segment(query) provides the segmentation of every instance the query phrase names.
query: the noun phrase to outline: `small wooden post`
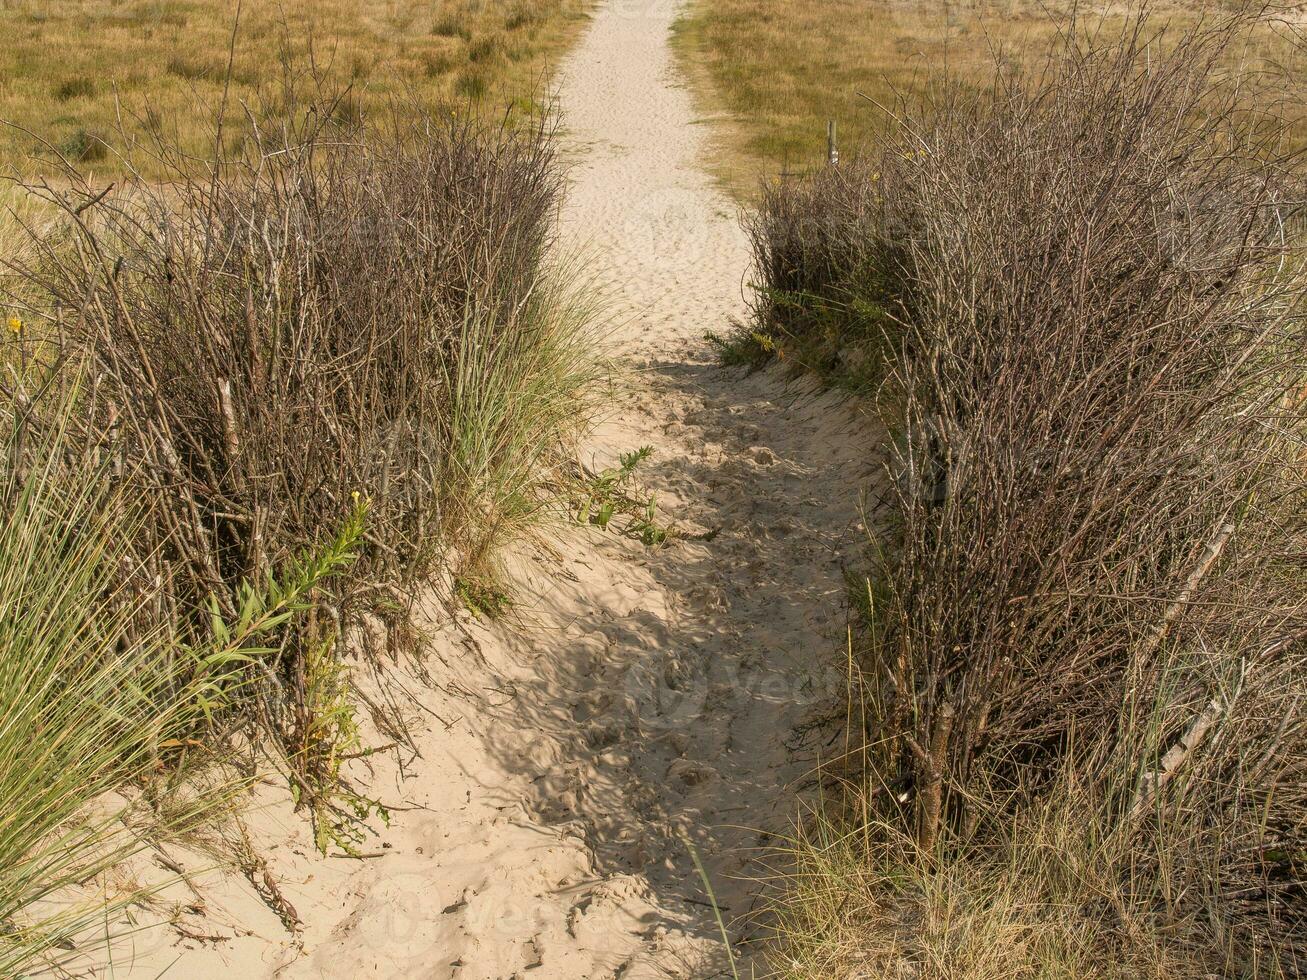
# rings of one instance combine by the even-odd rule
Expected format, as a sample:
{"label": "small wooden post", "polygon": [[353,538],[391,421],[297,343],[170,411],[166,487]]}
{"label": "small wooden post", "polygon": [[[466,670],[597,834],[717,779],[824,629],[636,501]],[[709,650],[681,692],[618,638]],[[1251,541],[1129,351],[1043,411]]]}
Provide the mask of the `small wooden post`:
{"label": "small wooden post", "polygon": [[828,166],[837,166],[839,162],[839,155],[837,143],[837,125],[834,119],[828,121],[828,128],[827,132],[828,144]]}

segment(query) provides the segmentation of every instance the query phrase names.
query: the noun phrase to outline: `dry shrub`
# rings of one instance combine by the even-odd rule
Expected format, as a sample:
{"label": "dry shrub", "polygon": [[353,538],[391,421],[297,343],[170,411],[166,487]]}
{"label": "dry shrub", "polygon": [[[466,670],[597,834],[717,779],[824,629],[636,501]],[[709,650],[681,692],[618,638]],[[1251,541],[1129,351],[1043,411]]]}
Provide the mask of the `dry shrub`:
{"label": "dry shrub", "polygon": [[[1044,875],[1057,921],[1091,922],[1093,935],[1194,951],[1183,970],[1298,974],[1307,931],[1305,886],[1307,611],[1303,598],[1303,266],[1293,228],[1302,188],[1295,161],[1277,154],[1277,122],[1251,109],[1221,75],[1243,20],[1155,38],[1142,16],[1120,37],[1084,37],[1070,26],[1064,52],[1035,77],[1000,73],[982,96],[947,89],[907,116],[880,158],[875,207],[858,231],[880,263],[874,277],[847,277],[851,264],[827,260],[829,232],[857,212],[867,192],[800,199],[799,211],[835,209],[836,217],[785,218],[773,202],[754,230],[798,226],[824,265],[804,289],[861,292],[885,312],[874,324],[846,305],[852,337],[880,328],[891,350],[882,393],[895,438],[895,487],[886,503],[896,531],[870,587],[865,671],[871,818],[913,838],[922,867],[942,876],[968,863],[994,861],[1037,838],[1055,859],[1008,869],[1009,875]],[[789,231],[762,252],[808,259]],[[1058,830],[1030,837],[1031,823]]]}
{"label": "dry shrub", "polygon": [[[234,582],[264,573],[348,514],[354,491],[370,496],[370,568],[395,573],[426,572],[453,547],[455,564],[477,571],[504,528],[530,510],[533,485],[577,416],[572,399],[586,380],[578,311],[567,308],[547,266],[560,185],[548,130],[489,129],[448,120],[370,129],[340,125],[331,99],[280,108],[238,154],[224,156],[204,175],[162,147],[176,179],[165,184],[135,182],[109,190],[74,179],[73,191],[42,189],[66,220],[39,242],[41,257],[18,270],[45,295],[46,332],[94,352],[98,369],[91,426],[149,479],[138,491],[158,500],[158,524],[141,549],[176,586],[182,604],[213,592],[224,603]],[[466,419],[471,402],[490,395],[492,417]]]}
{"label": "dry shrub", "polygon": [[305,552],[327,543],[366,500],[367,523],[357,562],[253,674],[256,714],[281,742],[302,801],[338,781],[341,738],[355,737],[337,660],[324,654],[363,608],[397,609],[393,587],[446,568],[463,577],[491,576],[498,547],[530,531],[554,499],[555,468],[586,414],[587,386],[595,370],[587,317],[551,256],[561,180],[548,127],[487,126],[396,111],[391,122],[370,127],[340,111],[324,82],[311,100],[285,94],[267,114],[250,113],[251,138],[202,168],[164,140],[155,145],[149,171],[169,170],[171,181],[92,184],[71,169],[62,181],[33,188],[58,214],[32,233],[32,257],[13,266],[27,310],[23,342],[33,363],[50,361],[52,348],[89,356],[93,370],[74,422],[83,448],[104,458],[146,515],[131,541],[130,558],[155,590],[157,620],[197,645],[211,639],[210,605],[224,620],[241,621],[250,594],[243,583],[266,583]]}
{"label": "dry shrub", "polygon": [[829,168],[802,179],[768,183],[761,188],[758,207],[746,214],[745,225],[755,260],[754,329],[741,332],[727,342],[739,360],[761,361],[766,353],[779,347],[804,368],[837,377],[851,372],[868,379],[881,373],[886,322],[882,302],[885,240],[877,233],[880,201],[875,171],[863,160]]}

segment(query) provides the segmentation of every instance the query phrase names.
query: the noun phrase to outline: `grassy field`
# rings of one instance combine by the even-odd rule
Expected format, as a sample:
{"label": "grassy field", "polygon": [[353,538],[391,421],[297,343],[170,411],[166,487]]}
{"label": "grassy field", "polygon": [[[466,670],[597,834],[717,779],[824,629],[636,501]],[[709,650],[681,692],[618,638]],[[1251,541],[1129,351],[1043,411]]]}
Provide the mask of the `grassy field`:
{"label": "grassy field", "polygon": [[[720,161],[721,172],[737,191],[749,192],[759,175],[811,168],[825,159],[827,120],[836,120],[841,147],[853,151],[884,126],[889,116],[872,102],[891,108],[901,94],[918,94],[945,76],[983,84],[992,77],[995,61],[1038,63],[1058,36],[1053,17],[1071,10],[1066,3],[1043,4],[1027,0],[904,3],[887,0],[693,0],[677,27],[677,46],[685,64],[700,79],[704,102],[736,121],[736,131]],[[1235,55],[1246,64],[1282,67],[1302,78],[1307,67],[1307,49],[1290,19],[1266,16],[1263,29],[1247,38]],[[1086,21],[1100,22],[1107,33],[1123,25],[1127,8],[1080,7]],[[1165,20],[1193,21],[1194,5],[1152,4],[1158,24]]]}
{"label": "grassy field", "polygon": [[6,164],[37,167],[57,152],[102,170],[112,167],[104,142],[115,143],[118,129],[132,133],[159,127],[188,152],[204,155],[212,149],[209,122],[216,114],[229,79],[228,104],[233,112],[259,94],[279,98],[287,62],[300,72],[312,64],[353,89],[340,111],[353,115],[396,97],[458,103],[479,100],[498,109],[509,102],[530,107],[544,94],[547,73],[584,20],[589,0],[387,0],[375,3],[245,0],[66,0],[55,5],[35,0],[20,0],[0,6],[0,118],[15,127],[2,137]]}

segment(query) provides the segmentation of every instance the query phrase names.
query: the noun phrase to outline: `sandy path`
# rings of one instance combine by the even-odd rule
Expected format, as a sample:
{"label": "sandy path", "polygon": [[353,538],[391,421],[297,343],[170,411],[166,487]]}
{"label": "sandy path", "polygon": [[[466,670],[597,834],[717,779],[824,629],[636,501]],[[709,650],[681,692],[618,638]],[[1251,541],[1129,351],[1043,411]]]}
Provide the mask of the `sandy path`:
{"label": "sandy path", "polygon": [[[710,542],[679,542],[655,552],[616,534],[580,530],[557,563],[527,576],[516,622],[495,625],[433,609],[425,683],[412,683],[412,713],[427,726],[405,767],[383,762],[371,781],[375,793],[409,802],[367,860],[321,859],[312,854],[301,821],[276,805],[251,818],[251,831],[305,925],[293,939],[241,879],[220,882],[206,890],[204,917],[176,912],[196,940],[152,933],[118,956],[117,976],[403,978],[580,980],[729,976],[727,957],[683,838],[696,842],[738,942],[757,891],[760,828],[783,830],[795,806],[795,788],[818,754],[795,731],[819,703],[839,695],[841,550],[857,539],[858,490],[870,471],[867,436],[838,401],[799,392],[766,373],[745,377],[717,368],[701,335],[744,313],[741,287],[749,257],[733,206],[702,171],[703,137],[688,95],[676,80],[666,39],[678,5],[670,0],[613,0],[602,7],[568,66],[561,98],[577,158],[564,235],[588,255],[621,326],[615,340],[635,379],[589,449],[599,464],[644,443],[657,449],[643,478],[670,519],[722,532]],[[194,904],[190,894],[172,889],[177,906]]]}

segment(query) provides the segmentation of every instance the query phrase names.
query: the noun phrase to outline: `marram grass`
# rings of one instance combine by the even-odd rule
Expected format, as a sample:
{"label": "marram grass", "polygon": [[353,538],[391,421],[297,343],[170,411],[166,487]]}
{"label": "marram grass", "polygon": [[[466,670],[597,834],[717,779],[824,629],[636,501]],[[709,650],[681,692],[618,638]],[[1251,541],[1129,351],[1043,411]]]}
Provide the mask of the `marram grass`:
{"label": "marram grass", "polygon": [[215,624],[216,641],[204,650],[191,649],[149,619],[150,588],[132,574],[128,544],[139,516],[115,490],[108,469],[89,464],[73,451],[65,423],[74,403],[72,397],[51,413],[8,407],[0,453],[0,976],[14,976],[33,963],[59,957],[84,930],[106,919],[109,911],[141,896],[133,890],[98,892],[93,884],[99,874],[154,841],[185,830],[228,801],[237,784],[211,780],[182,786],[189,774],[185,751],[213,713],[227,708],[241,698],[239,666],[271,652],[260,643],[304,608],[303,596],[349,561],[365,515],[360,508],[330,545],[265,585],[244,587],[237,618]]}

